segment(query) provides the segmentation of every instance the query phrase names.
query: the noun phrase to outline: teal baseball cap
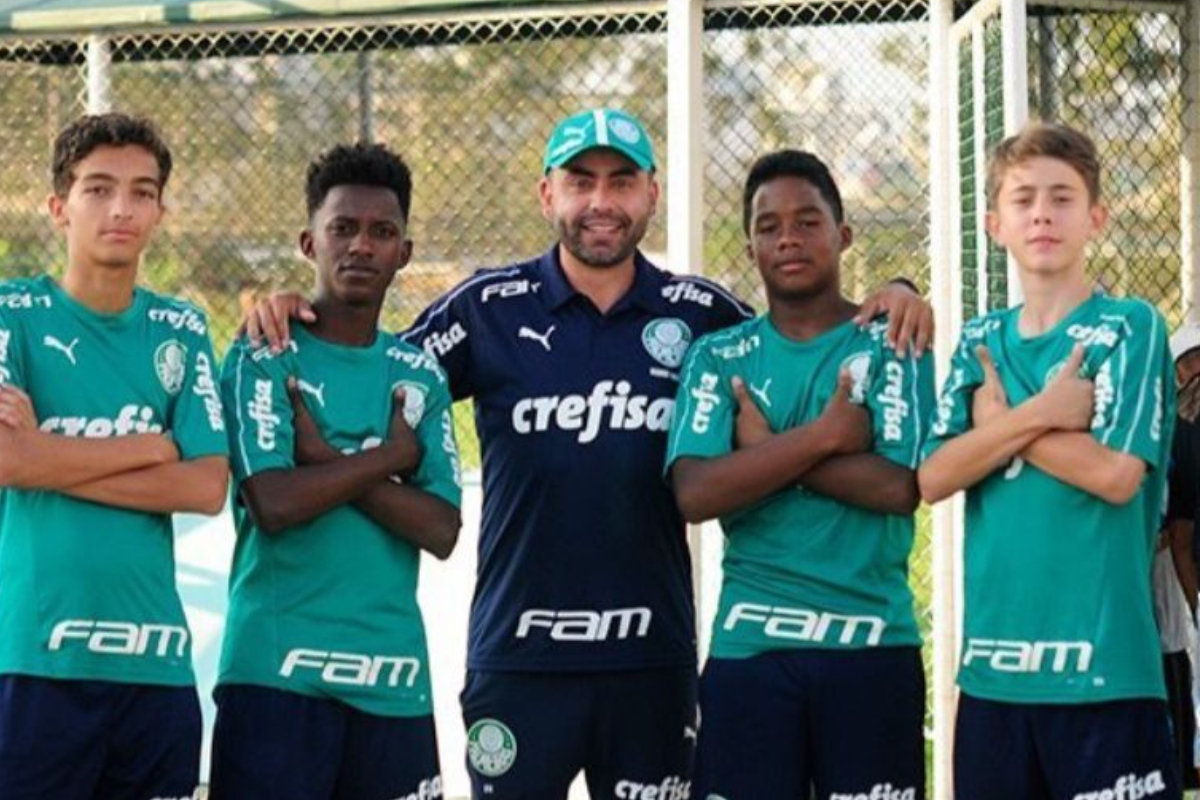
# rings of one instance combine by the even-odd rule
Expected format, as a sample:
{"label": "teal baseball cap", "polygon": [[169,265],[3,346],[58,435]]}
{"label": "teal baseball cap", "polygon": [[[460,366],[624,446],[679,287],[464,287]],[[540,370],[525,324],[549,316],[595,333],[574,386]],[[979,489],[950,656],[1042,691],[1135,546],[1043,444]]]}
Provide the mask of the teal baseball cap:
{"label": "teal baseball cap", "polygon": [[619,109],[598,108],[577,113],[559,122],[548,140],[543,161],[544,173],[563,165],[586,151],[597,148],[612,149],[628,158],[642,170],[653,171],[656,167],[652,144],[644,127],[635,117]]}

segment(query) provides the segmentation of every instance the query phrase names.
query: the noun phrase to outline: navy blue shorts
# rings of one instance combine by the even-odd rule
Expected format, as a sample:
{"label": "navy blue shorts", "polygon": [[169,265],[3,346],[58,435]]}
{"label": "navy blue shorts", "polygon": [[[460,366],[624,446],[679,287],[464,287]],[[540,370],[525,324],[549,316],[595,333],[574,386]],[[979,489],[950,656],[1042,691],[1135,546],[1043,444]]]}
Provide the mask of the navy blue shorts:
{"label": "navy blue shorts", "polygon": [[0,800],[191,800],[198,782],[202,728],[199,702],[195,687],[175,687],[95,681],[58,680],[20,675],[0,675]]}
{"label": "navy blue shorts", "polygon": [[583,770],[591,798],[685,800],[690,796],[690,776],[696,733],[696,675],[693,667],[590,673],[551,673],[469,672],[462,697],[468,744],[467,763],[475,800],[565,800],[573,778]]}
{"label": "navy blue shorts", "polygon": [[247,685],[219,686],[215,694],[218,710],[214,729],[210,800],[433,800],[443,797],[433,715],[416,717],[386,717],[363,712],[335,700],[311,697],[277,689]]}
{"label": "navy blue shorts", "polygon": [[964,695],[960,695],[955,736],[954,766],[956,797],[960,800],[1071,800],[1097,798],[1163,800],[1180,797],[1182,792],[1171,746],[1171,733],[1166,703],[1158,700],[1139,699],[1083,704],[1029,704],[998,702]]}
{"label": "navy blue shorts", "polygon": [[914,647],[861,650],[809,650],[775,651],[744,659],[708,659],[700,684],[700,732],[694,797],[728,800],[768,800],[817,797],[822,798],[902,798],[916,800],[925,796],[924,734],[925,683],[920,651]]}

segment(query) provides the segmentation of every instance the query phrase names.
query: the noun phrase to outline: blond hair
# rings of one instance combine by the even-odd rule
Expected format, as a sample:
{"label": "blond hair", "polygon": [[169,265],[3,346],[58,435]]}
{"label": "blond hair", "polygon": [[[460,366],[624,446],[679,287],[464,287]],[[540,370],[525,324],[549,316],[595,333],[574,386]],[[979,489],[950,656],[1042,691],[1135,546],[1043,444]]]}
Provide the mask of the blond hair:
{"label": "blond hair", "polygon": [[988,163],[986,187],[986,194],[990,208],[995,206],[1002,180],[1009,169],[1034,157],[1047,157],[1062,161],[1075,170],[1081,177],[1088,191],[1090,202],[1094,204],[1101,200],[1100,167],[1094,142],[1085,134],[1064,124],[1035,122],[1026,126],[1017,134],[1003,140],[993,151]]}

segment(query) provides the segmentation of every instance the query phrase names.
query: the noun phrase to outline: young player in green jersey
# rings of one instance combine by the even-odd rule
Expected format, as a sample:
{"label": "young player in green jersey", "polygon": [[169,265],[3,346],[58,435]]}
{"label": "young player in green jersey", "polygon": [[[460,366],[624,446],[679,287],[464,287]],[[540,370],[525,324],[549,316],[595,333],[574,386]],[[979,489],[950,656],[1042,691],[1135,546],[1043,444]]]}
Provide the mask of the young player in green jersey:
{"label": "young player in green jersey", "polygon": [[1163,490],[1174,418],[1172,372],[1164,320],[1155,308],[1142,300],[1113,298],[1095,290],[1086,273],[1086,248],[1106,224],[1095,146],[1086,136],[1065,126],[1036,124],[999,144],[989,167],[987,231],[1017,262],[1025,303],[967,322],[949,370],[919,475],[922,494],[932,503],[966,489],[965,612],[955,753],[956,793],[967,799],[1179,796],[1178,777],[1171,755],[1162,671],[1152,610],[1151,559],[1163,505]]}
{"label": "young player in green jersey", "polygon": [[225,503],[228,473],[226,436],[204,314],[189,304],[136,286],[140,257],[163,214],[163,194],[171,169],[171,154],[151,123],[120,114],[80,117],[55,139],[50,213],[66,240],[67,261],[61,280],[48,276],[0,283],[0,482],[5,487],[0,516],[0,800],[32,798],[191,797],[198,779],[201,723],[190,658],[190,636],[174,582],[172,511],[216,513]]}
{"label": "young player in green jersey", "polygon": [[886,320],[860,328],[853,321],[858,308],[840,292],[840,256],[852,242],[837,187],[824,163],[806,152],[782,151],[762,157],[751,169],[743,195],[748,249],[764,280],[769,313],[701,339],[692,347],[682,373],[667,458],[679,507],[691,522],[720,517],[726,540],[724,576],[711,653],[702,680],[696,796],[742,800],[807,797],[924,797],[924,680],[907,573],[917,495],[915,475],[926,410],[934,404],[931,360],[899,357],[886,341]]}
{"label": "young player in green jersey", "polygon": [[378,800],[441,797],[425,635],[416,595],[420,549],[445,559],[457,541],[461,493],[447,379],[432,357],[377,330],[382,303],[397,272],[408,263],[413,245],[406,232],[411,193],[411,172],[401,159],[380,145],[334,146],[310,164],[307,180],[308,227],[300,236],[301,251],[315,264],[315,322],[295,327],[292,343],[280,352],[237,341],[226,358],[222,374],[237,485],[237,542],[232,573],[230,607],[218,681],[212,776],[214,797],[235,800],[301,797],[316,800]]}

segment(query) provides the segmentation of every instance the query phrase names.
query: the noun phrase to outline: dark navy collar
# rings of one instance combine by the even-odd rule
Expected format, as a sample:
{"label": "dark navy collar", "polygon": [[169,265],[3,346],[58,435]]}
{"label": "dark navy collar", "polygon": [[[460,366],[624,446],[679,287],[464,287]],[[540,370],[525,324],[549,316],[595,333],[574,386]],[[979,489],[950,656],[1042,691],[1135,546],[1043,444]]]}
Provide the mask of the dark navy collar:
{"label": "dark navy collar", "polygon": [[[608,312],[610,316],[633,304],[653,313],[661,313],[664,305],[663,290],[669,280],[669,275],[653,264],[639,251],[635,251],[635,274],[633,286]],[[559,255],[559,245],[557,243],[537,260],[536,267],[542,282],[542,295],[552,311],[556,310],[575,298],[583,296],[567,280],[562,268]]]}

